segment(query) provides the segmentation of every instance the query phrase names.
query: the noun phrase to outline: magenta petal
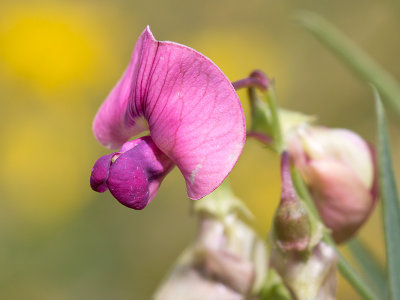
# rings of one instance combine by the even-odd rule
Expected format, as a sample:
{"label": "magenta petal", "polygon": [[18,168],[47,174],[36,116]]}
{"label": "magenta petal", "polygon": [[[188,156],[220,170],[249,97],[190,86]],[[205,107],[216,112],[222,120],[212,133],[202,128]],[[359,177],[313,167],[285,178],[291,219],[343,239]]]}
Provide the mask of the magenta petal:
{"label": "magenta petal", "polygon": [[120,81],[103,104],[95,119],[93,127],[95,135],[101,143],[112,148],[118,147],[132,136],[144,129],[140,119],[144,118],[148,123],[151,136],[155,144],[178,166],[185,178],[189,198],[198,199],[213,191],[225,178],[234,166],[242,150],[245,140],[245,123],[243,111],[238,97],[228,79],[213,62],[198,52],[188,47],[171,42],[157,42],[147,26],[137,43],[129,66]]}
{"label": "magenta petal", "polygon": [[119,81],[110,93],[99,109],[95,117],[93,124],[93,132],[98,141],[109,149],[116,149],[120,147],[133,136],[138,134],[146,129],[140,124],[136,124],[132,118],[127,122],[129,115],[127,112],[129,101],[132,101],[132,86],[137,77],[137,72],[142,63],[140,60],[142,57],[143,47],[143,43],[146,43],[146,38],[143,33],[142,33],[137,42],[129,65]]}
{"label": "magenta petal", "polygon": [[160,151],[153,142],[150,137],[144,137],[133,142],[139,141],[136,146],[118,156],[114,163],[111,165],[107,181],[107,185],[111,193],[119,202],[128,207],[139,210],[144,208],[154,197],[164,177],[173,168],[173,162]]}
{"label": "magenta petal", "polygon": [[158,147],[172,159],[185,177],[188,196],[193,199],[199,199],[210,193],[219,186],[234,166],[243,148],[246,135],[244,114],[238,97],[233,87],[228,79],[214,63],[203,55],[188,47],[170,42],[156,42],[148,29],[145,34],[153,38],[152,45],[158,45],[156,54],[153,61],[154,71],[149,79],[144,108],[144,114],[149,124],[151,136]]}
{"label": "magenta petal", "polygon": [[106,180],[107,180],[111,163],[112,156],[115,155],[113,154],[115,153],[103,156],[98,159],[93,167],[90,179],[90,183],[91,187],[93,190],[101,193],[105,192],[108,188],[106,184]]}

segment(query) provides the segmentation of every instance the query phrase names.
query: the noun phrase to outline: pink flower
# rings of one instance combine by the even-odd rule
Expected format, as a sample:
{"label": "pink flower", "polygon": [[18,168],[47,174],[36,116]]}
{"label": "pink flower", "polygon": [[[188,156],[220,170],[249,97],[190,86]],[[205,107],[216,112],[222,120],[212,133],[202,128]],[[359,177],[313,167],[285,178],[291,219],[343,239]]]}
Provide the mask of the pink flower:
{"label": "pink flower", "polygon": [[300,127],[288,139],[288,148],[296,166],[303,176],[309,188],[317,208],[326,226],[331,229],[335,242],[342,242],[351,237],[367,219],[374,207],[377,198],[376,169],[374,161],[375,156],[371,148],[360,136],[348,130],[340,129],[331,129],[320,127]]}
{"label": "pink flower", "polygon": [[[185,178],[189,199],[199,199],[210,193],[219,186],[234,166],[242,150],[245,140],[245,122],[242,107],[233,87],[227,78],[213,62],[198,52],[186,46],[171,42],[160,42],[155,40],[148,26],[138,39],[129,65],[122,77],[98,111],[93,124],[93,129],[95,136],[101,144],[111,149],[122,147],[121,151],[101,157],[94,166],[91,177],[91,187],[100,193],[108,189],[122,204],[135,209],[143,209],[155,195],[162,180],[175,164],[179,168]],[[128,139],[148,129],[151,135],[126,143]]]}

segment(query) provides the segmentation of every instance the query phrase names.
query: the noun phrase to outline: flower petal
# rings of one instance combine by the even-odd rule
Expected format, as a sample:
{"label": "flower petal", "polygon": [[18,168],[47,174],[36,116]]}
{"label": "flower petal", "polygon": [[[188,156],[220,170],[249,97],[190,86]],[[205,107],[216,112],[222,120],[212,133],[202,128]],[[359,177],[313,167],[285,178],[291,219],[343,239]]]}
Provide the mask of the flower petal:
{"label": "flower petal", "polygon": [[111,164],[111,160],[114,153],[111,154],[102,156],[98,159],[93,167],[90,179],[90,183],[91,187],[93,190],[101,193],[105,192],[108,188],[106,184],[106,181],[108,177]]}
{"label": "flower petal", "polygon": [[243,111],[238,97],[228,79],[213,62],[198,52],[188,47],[171,42],[157,42],[147,26],[137,42],[130,65],[120,81],[100,109],[94,122],[94,132],[100,142],[111,147],[117,147],[141,130],[139,119],[144,118],[148,123],[151,136],[155,144],[178,166],[185,178],[188,196],[193,199],[199,199],[213,191],[225,178],[234,166],[242,150],[245,140],[245,123]]}
{"label": "flower petal", "polygon": [[110,149],[115,149],[120,148],[122,144],[128,140],[133,136],[138,134],[146,129],[142,124],[142,122],[135,122],[132,119],[128,124],[127,119],[127,112],[129,101],[132,101],[132,95],[134,83],[143,58],[142,52],[144,52],[147,44],[147,37],[142,33],[137,42],[130,62],[122,77],[110,93],[99,109],[93,123],[93,131],[96,138],[103,145]]}
{"label": "flower petal", "polygon": [[150,137],[144,137],[134,141],[136,144],[133,148],[119,155],[115,162],[111,165],[107,181],[107,185],[114,197],[122,204],[128,207],[139,210],[144,208],[154,197],[164,177],[173,168],[173,162],[166,157],[156,146]]}
{"label": "flower petal", "polygon": [[374,205],[371,193],[353,170],[347,164],[332,160],[317,160],[310,163],[304,175],[308,183],[312,183],[310,187],[313,198],[321,216],[328,228],[332,229],[334,238],[336,242],[342,242],[352,236],[367,219]]}

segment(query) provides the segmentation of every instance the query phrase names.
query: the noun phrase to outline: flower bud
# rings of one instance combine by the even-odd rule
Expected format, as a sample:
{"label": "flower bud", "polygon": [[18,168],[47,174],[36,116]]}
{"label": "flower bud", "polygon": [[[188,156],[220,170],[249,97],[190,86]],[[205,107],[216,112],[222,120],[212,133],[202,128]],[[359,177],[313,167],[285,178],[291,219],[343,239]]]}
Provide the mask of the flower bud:
{"label": "flower bud", "polygon": [[[236,233],[233,233],[227,236],[225,227],[221,222],[214,219],[208,219],[206,218],[201,221],[201,230],[195,246],[197,265],[211,278],[215,278],[224,284],[242,295],[248,295],[252,288],[255,278],[255,268],[253,264],[243,252],[243,247],[251,246],[253,234],[249,228],[241,222],[235,225],[235,229],[241,231],[246,231],[247,235],[243,235],[242,239],[235,237]],[[250,240],[246,239],[251,236]]]}
{"label": "flower bud", "polygon": [[332,230],[332,235],[336,242],[342,242],[351,237],[366,220],[373,208],[377,197],[375,172],[374,155],[368,144],[359,136],[355,133],[344,129],[331,129],[304,125],[294,128],[286,137],[289,152],[308,187],[318,210],[326,226]]}
{"label": "flower bud", "polygon": [[265,280],[267,270],[266,243],[247,225],[236,216],[238,211],[248,214],[243,203],[238,199],[234,197],[227,186],[223,184],[212,194],[196,202],[194,211],[199,218],[199,232],[196,240],[183,254],[166,280],[156,293],[154,300],[188,300],[192,299],[215,300],[244,300],[253,299],[252,296],[257,294]]}
{"label": "flower bud", "polygon": [[281,166],[282,188],[281,201],[276,213],[274,221],[274,225],[275,241],[280,250],[284,252],[293,251],[300,252],[307,249],[310,241],[310,225],[308,213],[302,203],[298,198],[295,190],[293,186],[290,170],[290,160],[288,152],[283,152],[281,160]]}
{"label": "flower bud", "polygon": [[277,270],[287,288],[289,289],[294,299],[301,300],[307,300],[311,299],[320,300],[334,300],[336,291],[336,268],[337,256],[335,250],[325,243],[320,241],[313,249],[309,256],[305,258],[294,255],[286,255],[279,251],[271,250],[271,263],[273,268]]}
{"label": "flower bud", "polygon": [[157,291],[153,299],[158,300],[187,300],[194,299],[217,300],[245,300],[244,296],[216,280],[213,280],[203,275],[202,272],[193,265],[192,250],[190,247],[187,251],[185,251],[170,273],[168,277]]}

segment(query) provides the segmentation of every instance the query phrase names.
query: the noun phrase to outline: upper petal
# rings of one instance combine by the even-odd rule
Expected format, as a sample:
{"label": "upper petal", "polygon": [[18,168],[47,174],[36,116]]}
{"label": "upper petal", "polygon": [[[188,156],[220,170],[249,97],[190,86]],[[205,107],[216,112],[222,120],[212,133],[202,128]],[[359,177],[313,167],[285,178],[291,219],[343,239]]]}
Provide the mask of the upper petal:
{"label": "upper petal", "polygon": [[227,77],[222,72],[212,61],[194,50],[185,46],[170,42],[154,42],[158,44],[158,49],[154,59],[153,66],[154,70],[149,80],[143,113],[148,122],[152,138],[159,148],[174,161],[185,177],[188,195],[191,199],[198,199],[210,193],[224,180],[235,164],[242,150],[245,140],[245,123],[243,111],[238,97]]}
{"label": "upper petal", "polygon": [[102,143],[113,147],[118,146],[139,130],[137,120],[143,116],[147,121],[153,141],[180,169],[185,178],[189,197],[193,199],[198,199],[213,191],[224,179],[232,169],[242,150],[245,140],[245,123],[243,111],[237,95],[228,79],[213,62],[198,52],[188,47],[171,42],[157,42],[147,27],[140,37],[134,51],[132,60],[126,72],[109,97],[100,109],[94,123],[94,129],[96,136]]}
{"label": "upper petal", "polygon": [[146,129],[142,126],[142,122],[134,122],[137,115],[131,118],[128,112],[129,103],[134,99],[135,83],[140,67],[147,64],[143,62],[147,48],[153,44],[147,40],[150,38],[145,34],[146,29],[139,38],[134,49],[130,63],[119,81],[110,93],[99,109],[95,117],[93,124],[93,131],[96,138],[103,145],[111,149],[117,149],[130,138]]}

